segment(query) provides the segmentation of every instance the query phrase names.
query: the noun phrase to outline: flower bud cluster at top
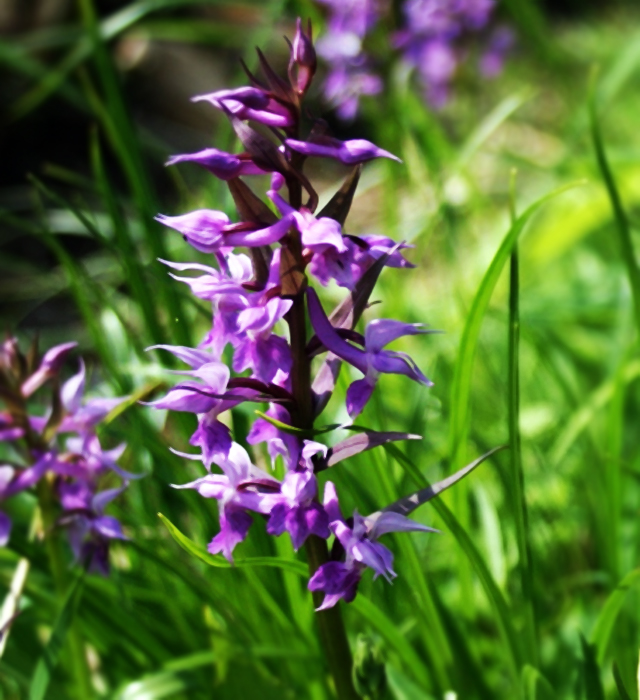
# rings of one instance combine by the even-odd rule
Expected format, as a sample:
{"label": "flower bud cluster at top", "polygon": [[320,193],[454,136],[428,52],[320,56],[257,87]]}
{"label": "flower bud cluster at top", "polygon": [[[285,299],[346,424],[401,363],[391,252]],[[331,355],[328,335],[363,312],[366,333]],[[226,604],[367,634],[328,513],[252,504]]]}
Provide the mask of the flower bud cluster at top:
{"label": "flower bud cluster at top", "polygon": [[[312,535],[326,539],[335,535],[331,558],[313,574],[308,588],[325,593],[323,609],[353,598],[363,570],[368,567],[389,580],[394,576],[391,552],[376,540],[389,531],[430,530],[390,507],[366,517],[356,513],[344,519],[333,483],[327,481],[322,504],[318,497],[317,473],[352,455],[388,441],[416,437],[401,433],[361,432],[330,448],[313,440],[313,421],[327,403],[340,362],[347,362],[364,375],[350,385],[346,397],[348,413],[354,419],[366,405],[381,373],[401,374],[428,387],[431,383],[407,355],[384,347],[401,336],[427,333],[421,325],[386,319],[372,320],[362,335],[354,330],[382,267],[413,267],[401,256],[402,245],[379,235],[353,236],[345,232],[345,220],[356,188],[362,163],[378,157],[398,159],[364,139],[341,141],[329,135],[325,123],[316,120],[305,140],[301,135],[302,104],[317,64],[310,30],[299,21],[291,50],[287,81],[277,75],[259,50],[263,80],[248,72],[250,86],[198,96],[227,115],[242,145],[242,152],[234,155],[211,148],[196,153],[174,156],[168,163],[194,162],[227,183],[239,214],[236,222],[220,211],[203,209],[176,216],[158,216],[159,221],[178,232],[197,250],[214,255],[215,265],[166,262],[176,279],[188,285],[196,296],[213,304],[213,326],[197,348],[164,345],[154,347],[172,353],[190,368],[181,372],[186,377],[151,406],[197,414],[199,423],[189,443],[200,451],[183,456],[202,462],[207,473],[197,480],[177,487],[195,489],[204,497],[218,500],[220,531],[209,544],[209,552],[231,558],[234,547],[244,539],[252,522],[251,512],[265,516],[269,534],[289,533],[296,551]],[[250,444],[265,443],[273,462],[280,456],[287,468],[282,481],[254,465],[245,449],[234,440],[221,415],[243,402],[269,403],[266,414],[254,422],[247,439]],[[317,213],[318,196],[303,170],[306,158],[330,158],[353,167],[344,184],[323,210]],[[314,289],[308,286],[307,274],[324,286],[332,280],[349,292],[346,301],[328,317]],[[269,173],[268,206],[241,178]],[[328,353],[313,382],[310,374],[311,358]],[[231,369],[221,361],[222,351],[230,345],[234,354]],[[305,331],[307,314],[316,335],[307,341]],[[288,337],[277,332],[288,325]],[[261,131],[245,122],[262,125]]]}
{"label": "flower bud cluster at top", "polygon": [[[115,408],[123,402],[124,398],[95,398],[83,400],[86,379],[85,366],[81,359],[79,372],[61,384],[60,374],[66,359],[77,343],[71,342],[53,347],[40,358],[35,343],[26,355],[21,352],[16,338],[9,338],[0,347],[0,392],[6,408],[0,412],[0,441],[10,444],[16,461],[3,460],[0,466],[0,502],[36,485],[42,480],[48,482],[57,503],[55,525],[66,529],[76,559],[91,570],[107,575],[109,542],[114,539],[126,539],[117,519],[104,513],[106,506],[127,487],[129,481],[139,476],[120,469],[116,462],[125,450],[125,444],[104,451],[96,433],[97,425]],[[49,410],[43,415],[33,415],[29,406],[32,395],[47,385],[51,389]],[[0,546],[5,546],[9,540],[12,524],[8,515],[0,510]],[[119,486],[102,489],[106,481],[111,485],[119,481]]]}
{"label": "flower bud cluster at top", "polygon": [[[417,73],[427,102],[434,108],[442,108],[448,100],[451,84],[460,65],[467,59],[469,39],[481,33],[483,47],[479,60],[479,72],[486,78],[494,77],[501,72],[505,57],[514,44],[514,33],[503,24],[489,27],[495,6],[495,0],[405,0],[402,4],[403,27],[392,36],[393,48],[400,50],[404,61]],[[390,22],[390,3],[386,0],[316,0],[328,9],[327,32],[318,44],[318,53],[328,63],[329,71],[323,86],[325,97],[342,119],[351,120],[356,116],[360,96],[379,94],[383,88],[382,79],[375,71],[372,59],[363,48],[364,41],[384,17]]]}

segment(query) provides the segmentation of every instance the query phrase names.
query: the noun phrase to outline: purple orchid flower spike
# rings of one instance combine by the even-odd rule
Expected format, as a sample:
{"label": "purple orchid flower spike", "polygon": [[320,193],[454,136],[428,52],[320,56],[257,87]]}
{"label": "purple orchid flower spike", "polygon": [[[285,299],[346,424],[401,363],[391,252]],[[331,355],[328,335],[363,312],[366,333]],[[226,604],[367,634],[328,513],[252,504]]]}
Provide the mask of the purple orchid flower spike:
{"label": "purple orchid flower spike", "polygon": [[285,145],[292,150],[306,156],[332,158],[346,165],[355,165],[382,157],[402,162],[398,157],[378,147],[369,141],[362,139],[343,141],[327,136],[322,136],[306,142],[293,139],[285,139]]}
{"label": "purple orchid flower spike", "polygon": [[395,351],[383,350],[384,346],[396,339],[408,335],[431,333],[419,324],[409,324],[387,319],[378,319],[369,323],[365,331],[363,351],[344,340],[333,327],[326,315],[314,290],[309,287],[307,294],[311,322],[318,337],[326,348],[361,371],[365,377],[352,383],[347,392],[347,409],[351,418],[355,418],[361,412],[371,396],[380,375],[384,373],[402,374],[426,386],[433,386],[432,382],[425,377],[408,355]]}
{"label": "purple orchid flower spike", "polygon": [[197,490],[199,494],[206,498],[213,498],[219,501],[220,522],[221,530],[209,544],[208,551],[213,554],[222,553],[229,561],[233,561],[232,553],[235,546],[245,538],[252,521],[247,511],[269,514],[274,504],[274,494],[279,493],[280,483],[252,464],[246,450],[234,442],[227,459],[219,460],[218,465],[224,474],[211,474],[186,484],[173,486],[178,489],[189,488]]}
{"label": "purple orchid flower spike", "polygon": [[258,167],[247,154],[234,155],[214,148],[208,148],[192,154],[180,154],[171,157],[166,164],[168,166],[183,162],[191,162],[202,166],[218,178],[222,180],[227,181],[240,176],[265,174],[264,170]]}

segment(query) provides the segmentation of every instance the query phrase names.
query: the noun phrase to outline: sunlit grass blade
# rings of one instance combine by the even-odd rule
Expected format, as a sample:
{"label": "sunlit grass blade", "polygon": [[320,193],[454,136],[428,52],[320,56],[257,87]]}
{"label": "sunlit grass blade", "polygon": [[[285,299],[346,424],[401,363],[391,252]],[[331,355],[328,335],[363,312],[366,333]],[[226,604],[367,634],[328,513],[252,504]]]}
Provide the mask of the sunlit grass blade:
{"label": "sunlit grass blade", "polygon": [[462,334],[455,366],[451,392],[450,449],[452,472],[461,467],[466,462],[466,447],[469,425],[469,401],[474,370],[474,361],[482,323],[494,289],[516,241],[529,221],[544,203],[577,185],[569,184],[546,195],[530,206],[511,226],[498,249],[479,286],[468,313]]}
{"label": "sunlit grass blade", "polygon": [[633,298],[634,316],[638,333],[640,333],[640,271],[634,250],[631,234],[631,228],[611,169],[605,151],[598,117],[596,104],[595,81],[594,80],[589,97],[589,113],[591,136],[599,170],[608,193],[613,213],[621,250],[622,260],[625,266]]}
{"label": "sunlit grass blade", "polygon": [[[473,566],[488,599],[494,610],[497,624],[502,634],[506,650],[506,661],[515,686],[519,685],[520,680],[521,653],[517,634],[512,622],[511,613],[501,592],[494,580],[482,556],[469,536],[453,514],[440,498],[436,498],[431,502],[447,528],[451,532]],[[383,447],[388,452],[404,467],[408,469],[410,475],[420,474],[419,470],[406,455],[394,445],[388,444]],[[429,486],[425,478],[420,475],[417,485],[423,488]]]}

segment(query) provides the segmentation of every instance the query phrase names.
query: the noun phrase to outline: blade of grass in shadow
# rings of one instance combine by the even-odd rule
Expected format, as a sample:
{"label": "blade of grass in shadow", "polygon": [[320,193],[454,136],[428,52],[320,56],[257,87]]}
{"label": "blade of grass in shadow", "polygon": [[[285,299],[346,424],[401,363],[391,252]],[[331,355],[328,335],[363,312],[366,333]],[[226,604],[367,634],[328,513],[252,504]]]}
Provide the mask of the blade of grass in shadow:
{"label": "blade of grass in shadow", "polygon": [[82,589],[83,577],[78,577],[68,595],[53,629],[52,634],[36,667],[29,690],[29,700],[44,700],[53,672],[59,660],[66,635],[71,626]]}
{"label": "blade of grass in shadow", "polygon": [[591,137],[599,170],[605,185],[611,204],[620,245],[623,262],[626,268],[633,299],[635,324],[640,335],[640,270],[634,252],[630,225],[612,172],[609,165],[605,151],[597,114],[594,76],[591,87],[588,103]]}
{"label": "blade of grass in shadow", "polygon": [[[506,650],[506,657],[508,668],[515,686],[520,684],[519,670],[521,663],[521,658],[517,634],[511,618],[511,613],[504,598],[492,576],[480,553],[469,536],[454,515],[440,498],[435,498],[431,502],[447,528],[452,534],[469,559],[494,610],[496,621],[502,635]],[[416,465],[400,450],[394,444],[387,444],[382,447],[392,455],[397,462],[406,469],[408,474],[415,480],[418,487],[423,488],[430,486]]]}
{"label": "blade of grass in shadow", "polygon": [[595,650],[594,646],[588,643],[582,635],[580,635],[581,644],[583,655],[583,660],[582,671],[586,700],[605,700],[605,696],[600,676],[600,670],[595,655]]}
{"label": "blade of grass in shadow", "polygon": [[423,662],[405,636],[398,628],[397,623],[392,620],[377,606],[363,595],[358,595],[350,605],[355,610],[373,626],[396,652],[405,668],[420,685],[423,690],[429,688],[431,684]]}
{"label": "blade of grass in shadow", "polygon": [[[518,564],[523,608],[525,622],[524,631],[526,653],[528,661],[535,667],[539,666],[538,638],[533,591],[534,585],[523,466],[519,423],[520,419],[520,392],[519,347],[520,324],[519,303],[519,267],[518,244],[517,239],[513,245],[510,258],[509,279],[508,367],[508,409],[509,457],[511,488],[511,505],[514,517],[518,550]],[[513,226],[517,220],[515,200],[515,169],[512,173],[510,186],[511,222]]]}
{"label": "blade of grass in shadow", "polygon": [[617,690],[621,700],[631,700],[631,696],[627,690],[619,670],[618,664],[614,661],[613,668],[613,675]]}
{"label": "blade of grass in shadow", "polygon": [[110,184],[104,167],[98,134],[93,130],[90,148],[92,164],[99,191],[106,206],[108,213],[111,218],[115,241],[118,247],[119,258],[126,276],[127,283],[134,297],[139,304],[151,337],[156,338],[162,337],[162,331],[157,313],[158,304],[154,294],[144,277],[144,273],[139,259],[135,244],[131,238],[129,226],[118,205],[115,194]]}
{"label": "blade of grass in shadow", "polygon": [[[153,257],[167,259],[167,255],[160,226],[153,220],[159,209],[148,177],[138,138],[129,115],[116,71],[100,30],[92,0],[79,0],[81,16],[86,30],[93,44],[95,64],[105,97],[104,104],[91,85],[87,75],[84,80],[88,98],[103,126],[124,172],[141,220],[145,238]],[[178,344],[192,346],[190,324],[184,322],[184,315],[180,298],[176,295],[165,276],[160,277],[159,268],[154,277],[154,289],[161,299],[159,304],[156,300],[155,308],[165,308],[171,323],[172,332]],[[159,333],[159,324],[149,329],[154,337],[154,342],[161,344],[167,340],[166,333]],[[149,289],[146,295],[151,296]]]}
{"label": "blade of grass in shadow", "polygon": [[596,649],[597,663],[602,664],[604,660],[613,629],[615,623],[625,601],[628,592],[640,584],[640,569],[635,569],[626,575],[609,596],[603,606],[593,629],[591,636],[591,641]]}

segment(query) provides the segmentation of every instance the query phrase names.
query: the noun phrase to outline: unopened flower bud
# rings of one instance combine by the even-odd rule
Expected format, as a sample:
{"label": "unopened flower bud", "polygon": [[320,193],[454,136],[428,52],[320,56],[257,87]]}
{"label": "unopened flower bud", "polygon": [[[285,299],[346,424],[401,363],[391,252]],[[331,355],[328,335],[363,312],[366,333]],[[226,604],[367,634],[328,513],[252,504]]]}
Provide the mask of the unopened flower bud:
{"label": "unopened flower bud", "polygon": [[303,95],[309,87],[315,73],[317,65],[316,53],[313,46],[311,25],[309,22],[306,34],[302,28],[301,18],[297,18],[296,33],[291,48],[291,55],[288,72],[291,85],[298,95]]}

